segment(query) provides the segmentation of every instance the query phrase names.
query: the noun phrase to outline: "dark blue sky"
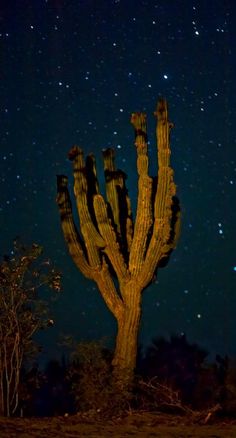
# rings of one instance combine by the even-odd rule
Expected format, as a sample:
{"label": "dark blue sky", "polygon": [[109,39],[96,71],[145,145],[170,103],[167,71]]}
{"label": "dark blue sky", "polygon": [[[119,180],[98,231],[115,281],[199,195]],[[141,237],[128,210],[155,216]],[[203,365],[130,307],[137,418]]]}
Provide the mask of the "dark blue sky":
{"label": "dark blue sky", "polygon": [[105,306],[94,284],[84,278],[76,268],[67,252],[61,231],[56,201],[56,174],[68,174],[72,188],[71,164],[67,159],[68,150],[76,143],[87,153],[92,152],[96,154],[99,175],[102,179],[101,149],[108,147],[116,148],[116,164],[128,174],[127,185],[134,206],[137,194],[134,137],[130,119],[131,112],[144,110],[148,113],[150,173],[156,174],[155,121],[153,115],[158,97],[165,96],[169,104],[169,116],[175,127],[172,133],[172,160],[182,211],[182,229],[180,241],[166,268],[159,271],[157,282],[143,293],[143,316],[140,339],[146,346],[154,336],[185,332],[188,339],[204,346],[212,353],[236,355],[236,301],[235,286],[236,272],[235,237],[236,135],[235,124],[236,90],[235,83],[236,71],[235,36],[236,18],[234,1],[176,0],[159,1],[99,0],[58,0],[12,1],[2,0],[0,7],[0,134],[0,167],[1,189],[0,196],[1,254],[9,252],[13,238],[18,235],[27,243],[35,242],[43,245],[45,252],[63,272],[63,292],[54,308],[55,327],[44,335],[45,353],[49,355],[55,350],[59,333],[72,334],[79,339],[91,339],[106,336],[115,339],[115,323]]}

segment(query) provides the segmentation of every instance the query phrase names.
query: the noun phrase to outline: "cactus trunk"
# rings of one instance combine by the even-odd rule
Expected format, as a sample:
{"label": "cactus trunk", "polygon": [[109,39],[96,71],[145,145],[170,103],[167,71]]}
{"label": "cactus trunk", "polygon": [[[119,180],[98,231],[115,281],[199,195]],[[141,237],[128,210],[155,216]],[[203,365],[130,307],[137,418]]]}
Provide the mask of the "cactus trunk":
{"label": "cactus trunk", "polygon": [[116,340],[116,344],[113,361],[114,375],[120,377],[125,381],[128,382],[132,379],[132,375],[135,368],[136,362],[138,340],[138,336],[141,314],[141,290],[132,283],[126,286],[126,294],[129,299],[125,306],[123,311],[117,319],[117,324],[118,328]]}

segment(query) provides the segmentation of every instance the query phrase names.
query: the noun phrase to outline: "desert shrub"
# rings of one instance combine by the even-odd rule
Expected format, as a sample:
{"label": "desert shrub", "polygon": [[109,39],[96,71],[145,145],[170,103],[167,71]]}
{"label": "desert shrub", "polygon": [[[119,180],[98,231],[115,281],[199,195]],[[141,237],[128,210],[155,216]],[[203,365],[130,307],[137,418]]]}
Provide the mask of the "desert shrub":
{"label": "desert shrub", "polygon": [[106,347],[105,349],[103,342],[92,341],[90,342],[82,342],[77,344],[76,348],[72,354],[72,360],[69,372],[68,377],[71,382],[72,391],[75,401],[76,409],[80,411],[92,411],[101,416],[109,416],[119,414],[125,409],[130,398],[130,392],[121,390],[112,373],[112,354]]}

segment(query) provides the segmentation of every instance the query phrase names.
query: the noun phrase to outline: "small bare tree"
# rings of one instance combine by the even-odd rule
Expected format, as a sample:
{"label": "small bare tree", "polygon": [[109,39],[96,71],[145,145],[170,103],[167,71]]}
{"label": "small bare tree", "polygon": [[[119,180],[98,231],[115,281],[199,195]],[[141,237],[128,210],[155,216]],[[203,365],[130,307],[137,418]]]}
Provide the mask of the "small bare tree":
{"label": "small bare tree", "polygon": [[19,393],[20,373],[24,359],[33,352],[35,348],[35,344],[32,338],[35,332],[42,328],[53,324],[53,320],[48,319],[48,306],[38,299],[38,292],[42,287],[47,286],[57,291],[60,291],[60,274],[53,269],[49,260],[45,260],[41,262],[38,260],[42,253],[42,247],[34,244],[30,247],[24,247],[15,241],[11,257],[4,257],[3,261],[0,265],[0,415],[10,416],[15,414],[19,403]]}

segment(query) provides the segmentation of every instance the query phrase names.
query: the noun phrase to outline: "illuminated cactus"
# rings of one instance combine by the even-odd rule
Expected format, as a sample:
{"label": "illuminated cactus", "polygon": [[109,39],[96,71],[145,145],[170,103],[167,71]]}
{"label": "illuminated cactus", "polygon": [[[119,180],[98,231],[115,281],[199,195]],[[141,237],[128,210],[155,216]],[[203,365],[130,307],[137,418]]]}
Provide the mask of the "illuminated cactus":
{"label": "illuminated cactus", "polygon": [[[173,171],[170,165],[170,153],[169,136],[172,125],[168,120],[166,100],[159,100],[155,114],[157,118],[158,174],[155,178],[148,176],[147,134],[145,113],[132,113],[131,121],[135,131],[135,144],[137,151],[138,191],[136,220],[133,224],[130,201],[125,185],[125,174],[115,168],[113,149],[103,150],[104,167],[106,186],[106,201],[99,192],[94,156],[90,155],[84,160],[82,150],[76,146],[69,152],[69,158],[73,162],[74,176],[74,191],[80,222],[80,234],[77,230],[73,219],[71,202],[67,186],[67,177],[62,175],[58,176],[58,193],[57,202],[59,207],[63,232],[71,255],[78,268],[86,277],[95,281],[107,306],[117,320],[118,329],[113,362],[114,372],[124,376],[132,376],[136,361],[138,332],[141,313],[141,293],[153,279],[158,268],[165,263],[176,244],[179,231],[180,213],[178,201],[175,195],[176,189],[173,179]],[[118,281],[114,282],[115,276]]]}

